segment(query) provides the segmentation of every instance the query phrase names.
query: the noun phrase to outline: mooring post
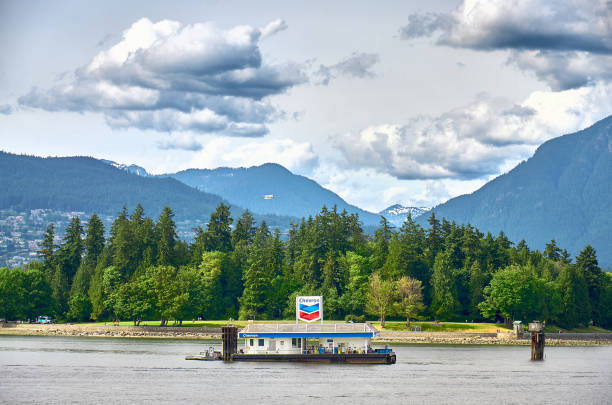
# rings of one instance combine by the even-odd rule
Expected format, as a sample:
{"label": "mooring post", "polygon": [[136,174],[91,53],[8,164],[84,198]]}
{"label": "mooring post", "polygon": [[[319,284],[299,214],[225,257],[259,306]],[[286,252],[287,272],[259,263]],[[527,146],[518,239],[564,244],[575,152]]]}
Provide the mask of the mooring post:
{"label": "mooring post", "polygon": [[238,341],[237,328],[236,326],[222,326],[222,356],[224,361],[231,361],[232,354],[237,353],[237,345]]}
{"label": "mooring post", "polygon": [[529,332],[531,332],[531,360],[543,360],[544,356],[545,336],[543,330],[543,322],[535,321],[529,324]]}

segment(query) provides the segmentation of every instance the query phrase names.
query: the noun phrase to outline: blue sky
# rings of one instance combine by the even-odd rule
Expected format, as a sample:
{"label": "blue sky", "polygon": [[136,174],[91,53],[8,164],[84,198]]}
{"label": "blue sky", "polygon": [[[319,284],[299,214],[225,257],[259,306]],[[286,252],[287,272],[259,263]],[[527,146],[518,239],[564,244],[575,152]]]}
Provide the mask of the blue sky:
{"label": "blue sky", "polygon": [[314,179],[350,202],[375,212],[395,203],[428,207],[475,189],[529,156],[545,140],[586,127],[612,113],[612,3],[605,1],[493,1],[365,2],[197,1],[174,4],[167,2],[0,2],[0,148],[12,152],[48,156],[87,155],[141,165],[152,173],[172,172],[192,167],[247,166],[273,161]]}

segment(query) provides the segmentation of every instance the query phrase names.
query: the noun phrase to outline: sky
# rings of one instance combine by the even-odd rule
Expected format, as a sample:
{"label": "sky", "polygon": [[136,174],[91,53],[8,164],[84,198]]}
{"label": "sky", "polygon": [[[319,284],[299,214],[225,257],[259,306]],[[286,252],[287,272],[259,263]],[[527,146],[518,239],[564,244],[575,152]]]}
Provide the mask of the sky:
{"label": "sky", "polygon": [[612,0],[546,1],[525,0],[403,1],[301,1],[222,1],[95,1],[0,1],[0,150],[42,156],[86,155],[141,166],[151,173],[169,173],[189,168],[246,167],[273,161],[334,191],[350,203],[375,212],[395,203],[430,208],[452,197],[472,192],[527,158],[546,140],[585,128],[612,113]]}

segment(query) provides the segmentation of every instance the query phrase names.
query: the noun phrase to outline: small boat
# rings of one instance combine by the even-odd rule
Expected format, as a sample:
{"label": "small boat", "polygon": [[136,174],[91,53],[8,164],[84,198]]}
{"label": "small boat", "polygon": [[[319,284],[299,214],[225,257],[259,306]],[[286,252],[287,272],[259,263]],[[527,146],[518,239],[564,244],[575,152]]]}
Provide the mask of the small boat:
{"label": "small boat", "polygon": [[222,354],[221,351],[215,351],[214,347],[211,346],[208,351],[202,352],[201,351],[199,355],[190,355],[185,357],[186,360],[190,360],[211,361],[216,361],[223,360]]}

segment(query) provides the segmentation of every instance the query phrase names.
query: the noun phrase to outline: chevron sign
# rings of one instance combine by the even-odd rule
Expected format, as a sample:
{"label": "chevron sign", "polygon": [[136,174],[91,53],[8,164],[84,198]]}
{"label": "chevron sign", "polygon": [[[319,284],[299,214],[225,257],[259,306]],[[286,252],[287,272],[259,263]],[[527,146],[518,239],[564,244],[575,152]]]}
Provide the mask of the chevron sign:
{"label": "chevron sign", "polygon": [[311,322],[323,319],[323,300],[321,296],[297,296],[296,299],[296,320],[300,320],[308,322]]}

